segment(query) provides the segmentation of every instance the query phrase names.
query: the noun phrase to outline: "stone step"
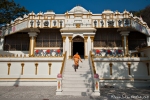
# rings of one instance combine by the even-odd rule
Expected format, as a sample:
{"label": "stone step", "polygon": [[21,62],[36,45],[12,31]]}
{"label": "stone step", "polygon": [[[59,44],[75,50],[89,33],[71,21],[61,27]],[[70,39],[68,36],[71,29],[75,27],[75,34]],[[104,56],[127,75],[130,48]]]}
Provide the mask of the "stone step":
{"label": "stone step", "polygon": [[63,91],[75,91],[88,92],[92,92],[93,90],[93,88],[84,88],[78,87],[80,88],[76,88],[70,87],[72,88],[62,88]]}
{"label": "stone step", "polygon": [[75,84],[78,83],[93,83],[93,82],[92,78],[91,80],[85,80],[87,79],[83,80],[64,80],[66,79],[62,80],[62,83],[70,83],[71,82]]}
{"label": "stone step", "polygon": [[73,77],[63,77],[63,79],[70,80],[91,80],[93,78],[91,77],[86,78],[84,77],[75,77],[77,78]]}
{"label": "stone step", "polygon": [[68,95],[81,96],[91,96],[92,92],[87,92],[75,91],[64,91],[61,93],[56,95]]}
{"label": "stone step", "polygon": [[[79,69],[81,70],[76,69],[76,72],[82,72],[80,73],[84,72],[82,73],[87,72],[91,72],[91,70],[83,70]],[[73,70],[64,70],[64,74],[66,72],[75,72],[75,69],[71,69]]]}
{"label": "stone step", "polygon": [[81,74],[75,74],[77,75],[73,74],[68,75],[64,74],[63,77],[70,78],[68,77],[77,78],[83,78],[81,77],[85,78],[89,78],[93,75],[89,74],[83,74],[79,75]]}
{"label": "stone step", "polygon": [[77,84],[71,83],[73,84],[69,83],[62,84],[62,87],[65,88],[92,88],[93,87],[92,84],[85,84],[87,83],[83,84]]}
{"label": "stone step", "polygon": [[85,74],[91,74],[91,71],[78,71],[78,69],[75,73],[75,71],[64,71],[63,75],[66,75],[64,74],[69,75],[67,74],[71,75],[75,74],[76,76],[76,74],[80,75]]}
{"label": "stone step", "polygon": [[[76,69],[76,73],[77,71],[80,72],[78,71],[82,72],[80,71],[84,72],[91,71],[90,69],[88,70],[80,69]],[[75,72],[75,69],[67,69],[63,71],[66,72],[70,71],[71,73],[71,71],[74,72]]]}
{"label": "stone step", "polygon": [[[94,86],[94,83],[93,82],[88,83],[88,82],[81,82],[81,83],[77,83],[77,82],[67,82],[67,83],[66,82],[62,82],[62,86],[66,85],[67,88],[68,86],[70,87],[74,85],[76,85],[77,86],[71,87],[74,88],[74,87],[78,87],[80,86],[86,88],[86,86],[91,86],[91,87]],[[71,85],[71,86],[70,85]]]}

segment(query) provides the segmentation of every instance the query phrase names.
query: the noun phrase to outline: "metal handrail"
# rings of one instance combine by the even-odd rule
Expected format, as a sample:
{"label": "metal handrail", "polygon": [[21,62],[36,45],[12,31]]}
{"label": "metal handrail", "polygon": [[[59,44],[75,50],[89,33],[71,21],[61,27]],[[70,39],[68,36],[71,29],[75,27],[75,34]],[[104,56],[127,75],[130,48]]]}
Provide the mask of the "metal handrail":
{"label": "metal handrail", "polygon": [[60,74],[62,74],[64,69],[65,63],[66,61],[67,51],[65,51],[64,58],[62,64],[61,71],[60,69]]}

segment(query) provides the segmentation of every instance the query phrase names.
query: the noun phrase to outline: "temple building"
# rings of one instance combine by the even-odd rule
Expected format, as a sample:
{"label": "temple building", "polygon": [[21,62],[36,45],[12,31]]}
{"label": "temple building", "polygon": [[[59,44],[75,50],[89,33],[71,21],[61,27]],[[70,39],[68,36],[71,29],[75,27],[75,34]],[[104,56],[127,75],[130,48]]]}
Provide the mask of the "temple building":
{"label": "temple building", "polygon": [[[81,57],[84,61],[80,65],[86,69],[80,71],[87,71],[86,66],[90,68],[91,79],[94,84],[93,87],[93,93],[100,93],[99,88],[103,86],[109,87],[107,86],[119,87],[117,86],[134,87],[134,86],[145,87],[150,86],[150,52],[149,54],[150,46],[150,30],[147,24],[140,17],[134,16],[126,10],[121,13],[117,11],[105,10],[101,13],[97,14],[93,14],[93,13],[80,6],[77,6],[68,11],[64,14],[56,14],[52,11],[48,11],[44,13],[40,12],[36,14],[32,12],[27,15],[17,18],[13,21],[2,28],[1,32],[0,51],[0,86],[7,85],[9,86],[14,85],[18,85],[22,86],[29,85],[50,86],[52,85],[57,86],[57,92],[67,91],[65,87],[68,83],[65,83],[64,79],[71,78],[66,75],[69,71],[67,68],[70,69],[70,74],[74,72],[68,67],[69,65],[72,69],[73,60],[71,60],[77,51]],[[73,81],[76,76],[75,75],[71,77]],[[79,80],[82,80],[83,77],[79,76]]]}

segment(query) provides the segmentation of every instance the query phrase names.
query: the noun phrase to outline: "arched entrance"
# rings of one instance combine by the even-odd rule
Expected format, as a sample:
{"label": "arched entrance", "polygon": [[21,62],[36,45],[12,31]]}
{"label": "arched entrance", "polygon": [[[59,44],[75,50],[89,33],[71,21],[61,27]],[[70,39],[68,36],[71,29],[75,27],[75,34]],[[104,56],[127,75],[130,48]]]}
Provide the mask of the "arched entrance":
{"label": "arched entrance", "polygon": [[77,52],[78,52],[82,59],[83,57],[84,59],[84,38],[81,37],[81,36],[77,36],[73,38],[73,48],[72,49],[73,55]]}

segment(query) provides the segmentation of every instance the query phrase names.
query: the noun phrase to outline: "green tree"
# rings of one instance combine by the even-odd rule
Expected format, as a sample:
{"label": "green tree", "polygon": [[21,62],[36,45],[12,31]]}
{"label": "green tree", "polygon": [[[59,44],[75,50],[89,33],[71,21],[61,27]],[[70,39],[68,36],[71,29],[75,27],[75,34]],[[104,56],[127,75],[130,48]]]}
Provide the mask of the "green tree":
{"label": "green tree", "polygon": [[148,5],[148,6],[141,10],[137,11],[130,11],[131,14],[132,12],[134,16],[142,17],[143,21],[145,21],[150,28],[150,5]]}
{"label": "green tree", "polygon": [[0,0],[0,25],[8,23],[10,23],[10,21],[16,19],[18,17],[23,17],[23,15],[29,12],[29,11],[25,9],[26,8],[19,5],[21,4],[17,4],[13,1],[15,0]]}

